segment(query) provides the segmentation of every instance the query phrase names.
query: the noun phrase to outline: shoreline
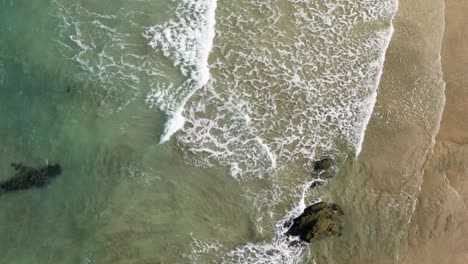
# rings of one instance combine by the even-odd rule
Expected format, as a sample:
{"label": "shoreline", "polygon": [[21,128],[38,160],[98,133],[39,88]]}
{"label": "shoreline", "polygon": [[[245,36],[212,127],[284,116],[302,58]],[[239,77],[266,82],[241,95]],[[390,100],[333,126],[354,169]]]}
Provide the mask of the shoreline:
{"label": "shoreline", "polygon": [[357,213],[349,220],[362,226],[353,228],[353,239],[360,245],[359,254],[349,263],[412,263],[401,260],[410,247],[414,235],[412,231],[412,216],[417,208],[417,201],[423,182],[423,170],[427,165],[432,153],[445,101],[444,86],[440,56],[443,32],[443,7],[442,0],[434,0],[428,1],[417,0],[409,2],[400,2],[393,23],[395,30],[386,54],[383,72],[380,82],[376,103],[366,131],[364,142],[353,173],[343,186],[353,186],[359,194],[352,194],[349,204]]}
{"label": "shoreline", "polygon": [[[365,192],[392,202],[393,219],[390,223],[377,213],[374,219],[367,224],[390,233],[388,251],[370,249],[374,256],[361,258],[364,262],[425,264],[430,263],[468,263],[468,209],[468,181],[465,176],[468,172],[468,119],[466,115],[468,98],[468,53],[468,26],[468,19],[464,17],[468,10],[468,4],[458,0],[434,0],[429,3],[415,3],[401,2],[394,22],[395,32],[388,50],[376,105],[367,129],[362,152],[358,159]],[[373,205],[372,195],[367,202]],[[379,212],[389,210],[384,208],[378,208]]]}
{"label": "shoreline", "polygon": [[466,52],[468,48],[468,19],[464,16],[468,11],[468,4],[458,0],[454,1],[445,0],[445,29],[442,43],[441,58],[444,77],[446,84],[446,101],[439,131],[435,139],[435,145],[433,154],[424,172],[424,179],[415,214],[413,218],[412,231],[419,236],[414,239],[412,247],[408,250],[407,257],[408,263],[468,263],[468,257],[468,230],[468,213],[466,205],[468,201],[468,182],[465,177],[468,173],[468,137],[466,133],[468,126],[466,114],[468,97],[468,80],[467,76],[468,62],[468,56]]}

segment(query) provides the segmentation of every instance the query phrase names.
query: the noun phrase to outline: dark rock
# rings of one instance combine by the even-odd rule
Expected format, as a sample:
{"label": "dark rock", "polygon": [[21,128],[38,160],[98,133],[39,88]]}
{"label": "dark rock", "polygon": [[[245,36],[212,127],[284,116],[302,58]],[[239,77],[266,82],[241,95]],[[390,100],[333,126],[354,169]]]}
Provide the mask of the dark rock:
{"label": "dark rock", "polygon": [[291,247],[296,247],[304,245],[302,244],[307,244],[299,240],[295,240],[291,242],[290,242],[288,246]]}
{"label": "dark rock", "polygon": [[49,165],[37,168],[33,168],[25,166],[19,163],[12,163],[11,166],[15,169],[16,173],[13,177],[5,181],[0,183],[0,193],[10,192],[29,189],[35,187],[43,187],[50,183],[50,180],[61,174],[61,167],[59,164]]}
{"label": "dark rock", "polygon": [[320,186],[324,184],[324,181],[318,180],[314,180],[316,181],[313,181],[310,187],[310,188],[314,188]]}
{"label": "dark rock", "polygon": [[310,243],[310,242],[327,236],[340,234],[342,229],[341,220],[343,213],[339,207],[335,204],[329,204],[324,202],[320,202],[306,208],[301,215],[293,220],[293,225],[289,229],[286,234],[292,236],[298,236],[302,240]]}
{"label": "dark rock", "polygon": [[327,170],[331,167],[333,163],[332,159],[327,157],[328,158],[324,158],[321,160],[314,162],[314,170],[315,172],[319,172],[322,171]]}
{"label": "dark rock", "polygon": [[318,161],[315,161],[312,175],[313,177],[317,177],[321,176],[322,178],[326,178],[330,177],[330,169],[333,165],[333,160],[330,158],[326,157]]}

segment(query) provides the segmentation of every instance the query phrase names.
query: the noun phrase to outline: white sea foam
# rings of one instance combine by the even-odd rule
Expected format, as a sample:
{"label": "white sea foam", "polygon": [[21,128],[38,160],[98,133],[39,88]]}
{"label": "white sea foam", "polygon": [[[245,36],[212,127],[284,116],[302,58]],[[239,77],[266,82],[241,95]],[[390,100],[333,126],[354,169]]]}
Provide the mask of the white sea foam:
{"label": "white sea foam", "polygon": [[192,251],[188,254],[183,254],[184,258],[194,264],[199,263],[205,263],[207,262],[203,262],[202,257],[205,255],[215,255],[219,250],[223,248],[223,246],[218,242],[217,241],[213,242],[207,242],[199,240],[193,237],[192,236],[192,241],[190,245]]}
{"label": "white sea foam", "polygon": [[160,140],[161,144],[169,140],[172,134],[173,134],[180,129],[182,129],[185,123],[185,119],[182,115],[182,111],[178,111],[174,113],[173,112],[170,120],[166,122],[164,130]]}
{"label": "white sea foam", "polygon": [[197,92],[184,110],[187,125],[179,140],[189,153],[197,153],[194,163],[210,166],[221,163],[230,166],[236,177],[261,176],[300,159],[308,161],[309,169],[315,153],[332,153],[338,149],[359,153],[366,127],[375,102],[377,85],[381,74],[384,56],[392,31],[389,23],[396,9],[396,1],[381,2],[375,1],[345,1],[337,3],[333,1],[318,2],[288,1],[291,11],[280,9],[275,1],[248,1],[232,4],[239,10],[231,13],[227,7],[221,13],[226,15],[218,17],[218,32],[211,59],[214,82]]}
{"label": "white sea foam", "polygon": [[[300,246],[301,245],[292,246],[291,243],[298,240],[298,238],[292,237],[288,237],[284,235],[290,227],[292,219],[300,215],[306,207],[306,203],[305,202],[307,189],[309,189],[308,183],[307,183],[302,186],[302,197],[290,211],[282,218],[277,222],[276,227],[277,231],[273,240],[259,243],[249,243],[245,245],[237,247],[225,253],[222,257],[225,264],[242,263],[256,264],[283,263],[288,264],[305,263],[311,258],[310,254],[303,254],[308,251],[308,247]],[[311,202],[312,204],[322,201],[319,199]]]}
{"label": "white sea foam", "polygon": [[[64,56],[77,63],[81,70],[72,77],[84,82],[91,81],[95,90],[91,91],[95,95],[100,105],[99,115],[106,116],[123,109],[132,101],[139,97],[144,90],[145,86],[154,86],[154,82],[148,81],[157,77],[164,79],[165,75],[162,65],[155,54],[145,54],[143,49],[147,43],[134,41],[142,37],[140,33],[144,30],[144,26],[134,22],[136,14],[130,10],[122,10],[122,13],[110,14],[100,14],[88,9],[79,1],[73,1],[69,2],[54,0],[51,6],[51,14],[61,21],[57,29],[57,42],[61,52]],[[124,27],[118,27],[123,24],[119,22],[120,18],[131,22]],[[136,8],[143,3],[134,3]]]}
{"label": "white sea foam", "polygon": [[[169,139],[172,134],[183,127],[183,107],[194,91],[207,84],[210,77],[209,73],[208,58],[215,33],[215,20],[216,0],[185,0],[173,1],[177,5],[173,19],[159,25],[148,27],[137,23],[135,18],[142,14],[128,10],[123,10],[118,14],[100,14],[85,8],[78,2],[66,5],[60,1],[53,1],[52,14],[63,21],[58,29],[59,37],[57,41],[64,49],[65,55],[79,64],[84,72],[77,74],[77,78],[83,80],[91,80],[100,84],[106,96],[100,109],[102,115],[108,115],[115,111],[122,109],[131,101],[138,97],[145,89],[144,85],[151,90],[147,97],[147,102],[152,107],[157,107],[166,113],[168,117],[167,123],[161,137],[161,143]],[[171,72],[158,56],[158,52],[172,60],[174,66],[178,67],[186,81],[177,82],[177,75]],[[111,25],[119,25],[116,20],[127,18],[131,21],[132,28],[117,28]],[[155,49],[154,54],[145,54],[142,50],[148,44]],[[141,33],[150,43],[135,43]],[[150,5],[148,0],[134,5],[142,5],[147,9]]]}
{"label": "white sea foam", "polygon": [[264,150],[267,156],[271,162],[271,168],[274,169],[275,169],[277,164],[276,163],[276,158],[274,152],[273,154],[267,144],[263,143],[262,139],[258,137],[256,137],[256,139],[258,143]]}
{"label": "white sea foam", "polygon": [[[164,55],[172,60],[174,65],[178,67],[182,74],[189,80],[185,84],[177,87],[173,87],[177,92],[161,92],[161,89],[153,89],[149,97],[157,97],[157,101],[168,101],[172,104],[158,104],[157,106],[166,113],[170,117],[167,123],[161,138],[161,143],[167,141],[175,132],[183,127],[183,121],[182,110],[185,104],[192,94],[197,90],[208,83],[210,76],[208,61],[208,57],[212,48],[213,39],[215,35],[215,20],[216,0],[183,0],[178,2],[176,10],[175,18],[165,23],[147,28],[144,33],[145,38],[150,39],[149,45],[155,49],[161,51]],[[176,98],[172,97],[176,94]]]}
{"label": "white sea foam", "polygon": [[[367,113],[364,114],[363,122],[361,124],[360,130],[361,132],[358,137],[358,139],[355,150],[355,154],[356,158],[357,158],[361,151],[365,135],[366,130],[372,114],[375,104],[377,100],[377,90],[380,83],[380,80],[383,73],[383,66],[385,59],[386,50],[387,50],[390,43],[391,38],[393,34],[394,30],[393,24],[390,26],[390,30],[386,39],[386,43],[385,43],[377,62],[381,68],[377,74],[375,84],[375,90],[369,97],[367,103]],[[397,8],[398,2],[396,2],[395,11]],[[393,21],[393,15],[392,18]]]}
{"label": "white sea foam", "polygon": [[[195,164],[208,166],[222,164],[230,166],[232,175],[240,179],[260,178],[278,171],[285,168],[294,162],[305,162],[305,168],[311,170],[314,158],[325,153],[333,155],[348,151],[359,155],[366,127],[376,100],[378,84],[381,76],[385,55],[393,30],[391,22],[397,9],[397,0],[380,2],[376,0],[354,1],[312,1],[290,0],[279,5],[275,0],[251,0],[228,3],[221,7],[217,19],[217,36],[210,59],[213,84],[204,87],[196,92],[185,108],[186,125],[183,132],[178,135],[179,142]],[[293,188],[275,179],[274,188],[279,188],[272,200],[270,192],[257,192],[250,195],[263,204],[273,203],[282,196],[289,195],[297,201],[285,215],[276,221],[276,235],[273,240],[260,243],[250,243],[231,250],[223,255],[224,263],[299,263],[304,251],[303,247],[290,247],[291,238],[283,236],[288,227],[286,223],[298,215],[310,204],[316,202],[306,200],[311,180]],[[258,222],[263,221],[271,211],[265,209],[268,205],[255,205],[261,209],[257,216]]]}
{"label": "white sea foam", "polygon": [[[111,26],[116,16],[91,12],[78,5],[72,8],[57,5],[56,15],[62,19],[58,40],[68,57],[78,63],[87,74],[78,77],[99,82],[110,97],[117,101],[119,107],[103,104],[103,114],[122,108],[146,86],[152,90],[146,97],[147,103],[164,111],[169,116],[160,142],[168,140],[176,131],[182,130],[177,136],[178,142],[193,163],[201,166],[228,165],[232,175],[240,180],[272,176],[272,189],[258,191],[249,194],[258,206],[257,220],[274,218],[276,235],[273,240],[256,244],[252,243],[222,252],[221,248],[202,244],[202,250],[214,250],[227,263],[298,263],[305,248],[288,246],[292,238],[284,237],[285,223],[300,214],[304,208],[312,202],[307,200],[307,190],[311,182],[304,182],[289,190],[274,173],[296,162],[305,163],[305,168],[310,169],[314,158],[324,153],[335,154],[339,151],[353,151],[358,154],[376,97],[376,90],[382,71],[384,56],[392,31],[390,24],[397,7],[397,0],[385,1],[372,0],[316,1],[292,0],[280,2],[273,0],[251,0],[224,2],[217,20],[217,38],[214,32],[216,0],[176,0],[175,18],[159,25],[145,28],[144,34],[156,55],[139,52],[148,43],[134,43],[145,26],[137,24],[127,32]],[[279,203],[284,196],[292,197],[297,201],[281,218],[264,209]],[[165,71],[165,65],[157,56],[158,52],[170,59],[184,77],[179,80]],[[132,16],[131,12],[125,11],[122,15]],[[126,100],[119,101],[119,95]]]}

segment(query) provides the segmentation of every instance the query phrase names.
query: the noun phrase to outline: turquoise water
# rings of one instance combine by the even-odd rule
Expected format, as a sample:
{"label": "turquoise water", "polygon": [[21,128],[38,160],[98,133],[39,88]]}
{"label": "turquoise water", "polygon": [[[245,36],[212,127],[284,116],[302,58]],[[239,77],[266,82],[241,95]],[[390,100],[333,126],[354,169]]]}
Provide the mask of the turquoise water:
{"label": "turquoise water", "polygon": [[307,191],[312,160],[323,155],[334,155],[339,160],[346,160],[346,153],[356,154],[359,150],[368,116],[372,107],[385,49],[391,33],[390,21],[395,11],[395,3],[348,2],[342,5],[329,0],[324,4],[300,1],[249,1],[235,2],[207,0],[199,1],[115,1],[71,0],[9,1],[1,0],[0,5],[0,142],[1,147],[0,180],[8,179],[14,172],[9,163],[21,162],[30,166],[40,166],[50,163],[61,163],[63,173],[47,187],[3,195],[0,202],[0,263],[300,263],[308,249],[288,247],[290,240],[283,236],[285,222],[299,213],[305,205],[327,196],[321,193]]}
{"label": "turquoise water", "polygon": [[[228,245],[234,241],[256,239],[247,203],[242,202],[240,185],[230,176],[225,168],[213,169],[194,168],[186,163],[172,141],[160,146],[159,141],[166,116],[145,104],[144,87],[149,82],[147,74],[140,74],[141,80],[126,80],[116,71],[109,71],[109,76],[101,80],[79,64],[57,40],[61,41],[60,18],[50,13],[57,7],[51,1],[39,1],[32,4],[3,1],[1,5],[1,86],[0,107],[2,159],[0,168],[2,180],[13,176],[12,162],[22,162],[33,167],[58,162],[63,168],[63,174],[45,188],[3,195],[0,215],[1,263],[172,263],[189,261],[194,238],[212,240],[215,236]],[[81,1],[83,5],[90,5],[96,10],[117,14],[123,12],[125,2],[108,4]],[[161,10],[153,14],[164,16],[167,6],[163,9],[157,4],[147,4],[146,9]],[[139,33],[129,38],[144,49],[146,43]],[[119,29],[132,27],[123,20],[113,21]],[[136,89],[122,88],[129,83]],[[132,9],[138,9],[137,5],[131,4]],[[137,50],[144,56],[145,50]]]}

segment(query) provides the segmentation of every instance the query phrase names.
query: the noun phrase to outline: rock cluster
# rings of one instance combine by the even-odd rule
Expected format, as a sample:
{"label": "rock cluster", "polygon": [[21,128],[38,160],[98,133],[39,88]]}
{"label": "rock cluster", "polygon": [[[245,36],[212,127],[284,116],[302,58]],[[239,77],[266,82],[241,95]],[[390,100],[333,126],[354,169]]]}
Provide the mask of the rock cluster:
{"label": "rock cluster", "polygon": [[289,229],[286,234],[292,236],[298,236],[302,241],[311,242],[330,235],[341,235],[342,225],[341,220],[343,213],[339,207],[336,204],[320,202],[307,207],[301,215],[293,220],[293,224]]}
{"label": "rock cluster", "polygon": [[312,175],[311,175],[314,180],[312,182],[310,186],[310,188],[315,188],[320,186],[327,182],[327,180],[333,176],[332,171],[333,161],[330,157],[325,157],[320,160],[314,162],[313,167]]}
{"label": "rock cluster", "polygon": [[322,159],[314,162],[314,166],[313,170],[312,175],[314,178],[327,178],[331,177],[330,168],[331,168],[333,164],[333,160],[331,158],[327,157],[326,157]]}

